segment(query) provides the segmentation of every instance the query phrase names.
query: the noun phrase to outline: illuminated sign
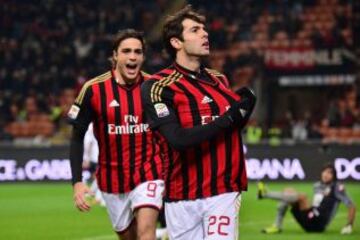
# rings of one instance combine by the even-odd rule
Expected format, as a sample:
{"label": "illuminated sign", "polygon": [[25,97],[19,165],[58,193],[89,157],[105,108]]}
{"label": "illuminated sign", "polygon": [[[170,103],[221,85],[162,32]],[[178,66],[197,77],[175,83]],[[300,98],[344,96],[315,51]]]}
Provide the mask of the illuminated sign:
{"label": "illuminated sign", "polygon": [[[333,162],[337,170],[337,175],[340,180],[347,180],[360,181],[360,149],[359,145],[348,146],[340,145],[331,145],[326,148],[322,148],[322,145],[298,145],[290,146],[286,145],[282,146],[272,147],[264,145],[250,145],[244,148],[244,153],[246,157],[246,165],[247,175],[249,180],[259,180],[263,179],[273,181],[315,181],[320,179],[320,172],[325,163]],[[59,146],[61,147],[41,148],[24,148],[14,147],[0,149],[0,182],[16,182],[63,181],[71,181],[71,175],[68,146]],[[83,171],[83,178],[88,179],[91,174],[87,171]]]}
{"label": "illuminated sign", "polygon": [[[19,167],[16,160],[8,160],[0,159],[0,181],[38,181],[49,180],[53,181],[66,180],[70,180],[71,178],[70,161],[67,159],[59,159],[43,160],[31,159],[25,163],[24,167]],[[83,171],[84,180],[89,179],[90,175],[88,171]]]}
{"label": "illuminated sign", "polygon": [[350,177],[356,180],[360,180],[360,157],[354,159],[350,160],[349,160],[345,158],[336,158],[334,163],[336,170],[338,179],[340,179],[341,180],[350,178]]}
{"label": "illuminated sign", "polygon": [[281,161],[277,159],[264,159],[262,160],[254,158],[246,159],[247,174],[249,179],[253,180],[262,179],[266,177],[273,180],[281,178],[290,180],[297,179],[301,180],[305,178],[305,173],[303,168],[299,159],[285,159]]}

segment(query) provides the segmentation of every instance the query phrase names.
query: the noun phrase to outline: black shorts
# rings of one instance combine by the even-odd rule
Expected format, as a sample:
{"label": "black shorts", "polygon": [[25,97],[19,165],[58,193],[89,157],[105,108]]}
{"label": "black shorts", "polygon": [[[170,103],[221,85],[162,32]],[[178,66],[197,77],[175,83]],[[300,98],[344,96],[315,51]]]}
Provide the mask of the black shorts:
{"label": "black shorts", "polygon": [[323,232],[325,229],[328,221],[324,218],[322,214],[319,213],[316,209],[312,208],[307,209],[303,210],[300,210],[298,204],[297,204],[292,207],[291,211],[293,215],[296,220],[306,232]]}

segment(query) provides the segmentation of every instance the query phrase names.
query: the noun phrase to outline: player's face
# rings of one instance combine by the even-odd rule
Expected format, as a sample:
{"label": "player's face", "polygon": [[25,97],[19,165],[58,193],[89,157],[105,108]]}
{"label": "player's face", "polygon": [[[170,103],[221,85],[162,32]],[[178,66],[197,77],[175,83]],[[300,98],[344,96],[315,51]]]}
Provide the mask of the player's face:
{"label": "player's face", "polygon": [[136,79],[140,72],[142,65],[144,61],[144,55],[143,48],[142,44],[140,40],[135,38],[129,38],[122,41],[119,45],[117,51],[114,51],[113,56],[116,62],[116,70],[118,71],[125,82],[132,82]]}
{"label": "player's face", "polygon": [[321,174],[321,179],[323,183],[329,183],[333,181],[334,177],[332,170],[333,169],[327,168],[323,170]]}
{"label": "player's face", "polygon": [[208,38],[208,34],[203,23],[199,23],[190,19],[186,19],[182,22],[183,28],[183,40],[181,44],[181,50],[179,51],[184,51],[185,54],[189,56],[195,56],[199,57],[208,56],[210,52],[209,42]]}

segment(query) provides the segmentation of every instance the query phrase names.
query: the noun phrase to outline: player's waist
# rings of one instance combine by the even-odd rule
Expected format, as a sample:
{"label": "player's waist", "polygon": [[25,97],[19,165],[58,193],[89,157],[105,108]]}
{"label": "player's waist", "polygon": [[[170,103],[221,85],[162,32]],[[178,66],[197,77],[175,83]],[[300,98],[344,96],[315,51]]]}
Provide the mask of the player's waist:
{"label": "player's waist", "polygon": [[233,186],[235,187],[231,190],[225,190],[227,189],[219,190],[215,193],[217,194],[208,193],[195,196],[191,196],[187,197],[180,196],[167,192],[167,194],[165,194],[164,199],[165,202],[172,202],[197,200],[198,199],[202,199],[215,196],[226,193],[235,192],[241,193],[242,191],[246,191],[246,189],[239,188],[238,186]]}

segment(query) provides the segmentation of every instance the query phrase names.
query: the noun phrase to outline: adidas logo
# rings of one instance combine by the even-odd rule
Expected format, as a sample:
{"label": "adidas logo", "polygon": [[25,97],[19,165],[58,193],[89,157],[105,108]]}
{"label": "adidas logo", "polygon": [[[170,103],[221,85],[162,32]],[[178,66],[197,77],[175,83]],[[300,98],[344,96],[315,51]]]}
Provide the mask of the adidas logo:
{"label": "adidas logo", "polygon": [[239,110],[241,115],[243,116],[241,117],[245,117],[245,116],[247,112],[246,110],[240,108]]}
{"label": "adidas logo", "polygon": [[213,100],[207,96],[204,96],[201,102],[202,104],[206,104],[212,102],[213,102]]}
{"label": "adidas logo", "polygon": [[119,107],[119,104],[115,99],[110,102],[109,107]]}

